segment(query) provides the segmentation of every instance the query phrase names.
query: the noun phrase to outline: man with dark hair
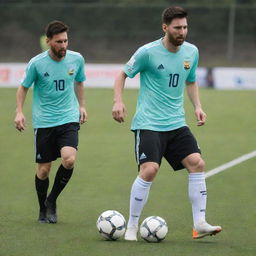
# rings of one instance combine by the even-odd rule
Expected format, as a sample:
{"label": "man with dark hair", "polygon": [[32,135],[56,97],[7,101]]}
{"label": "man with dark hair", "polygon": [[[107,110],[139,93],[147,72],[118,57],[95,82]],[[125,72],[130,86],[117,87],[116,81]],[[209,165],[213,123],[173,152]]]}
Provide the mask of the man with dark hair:
{"label": "man with dark hair", "polygon": [[46,26],[45,33],[47,37],[47,38],[51,39],[54,35],[65,32],[68,32],[69,28],[67,25],[60,21],[53,21],[51,22]]}
{"label": "man with dark hair", "polygon": [[[57,198],[68,182],[72,175],[77,152],[79,123],[82,124],[87,120],[87,115],[84,102],[83,87],[83,82],[85,81],[84,66],[84,58],[79,53],[67,50],[68,42],[67,25],[60,21],[52,21],[46,28],[47,43],[50,49],[42,53],[31,59],[28,65],[23,79],[17,91],[16,98],[16,108],[15,127],[20,131],[25,130],[25,118],[22,110],[28,89],[34,84],[32,113],[35,141],[35,158],[38,166],[35,178],[35,185],[40,209],[38,221],[41,223],[57,223],[56,204]],[[47,195],[49,183],[49,175],[51,167],[51,162],[59,157],[61,157],[61,164],[58,169],[51,192]]]}
{"label": "man with dark hair", "polygon": [[183,103],[184,88],[186,88],[189,97],[194,107],[198,126],[203,126],[206,120],[206,115],[202,109],[196,82],[196,70],[198,63],[198,49],[193,45],[185,41],[188,29],[187,20],[187,12],[179,7],[171,7],[164,10],[162,17],[162,28],[165,34],[163,38],[147,44],[138,49],[115,79],[114,92],[114,105],[112,111],[113,119],[123,123],[126,111],[122,98],[122,92],[127,76],[131,78],[140,72],[140,89],[136,112],[133,119],[131,129],[135,134],[135,150],[139,173],[132,186],[130,198],[130,213],[125,240],[137,241],[138,222],[143,208],[147,201],[151,185],[160,167],[163,156],[175,171],[186,168],[189,174],[189,197],[192,205],[193,221],[193,232],[192,237],[196,239],[210,235],[214,235],[222,230],[220,226],[213,226],[207,223],[205,218],[206,204],[206,188],[204,170],[204,164],[199,147],[195,138],[186,124]]}
{"label": "man with dark hair", "polygon": [[167,8],[163,11],[162,16],[162,23],[165,24],[169,25],[172,21],[173,19],[178,18],[187,18],[188,14],[187,13],[183,8],[179,7],[173,7],[171,8]]}

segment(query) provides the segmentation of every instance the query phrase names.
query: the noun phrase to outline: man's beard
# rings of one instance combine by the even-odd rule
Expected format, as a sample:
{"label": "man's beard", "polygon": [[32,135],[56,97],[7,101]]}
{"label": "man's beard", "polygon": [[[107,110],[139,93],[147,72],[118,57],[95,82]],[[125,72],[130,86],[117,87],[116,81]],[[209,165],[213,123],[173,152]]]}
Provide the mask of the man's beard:
{"label": "man's beard", "polygon": [[175,38],[169,33],[167,33],[167,37],[169,42],[173,45],[175,46],[179,46],[183,44],[185,40],[185,37],[179,37]]}
{"label": "man's beard", "polygon": [[62,49],[58,51],[57,51],[52,47],[51,49],[55,56],[60,59],[64,57],[65,57],[66,53],[66,49]]}

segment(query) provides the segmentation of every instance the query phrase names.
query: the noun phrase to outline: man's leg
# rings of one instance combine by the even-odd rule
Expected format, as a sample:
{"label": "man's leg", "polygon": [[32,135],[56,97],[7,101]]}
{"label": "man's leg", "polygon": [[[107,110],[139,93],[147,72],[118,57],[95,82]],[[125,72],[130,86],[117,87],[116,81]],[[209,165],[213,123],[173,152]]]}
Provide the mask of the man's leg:
{"label": "man's leg", "polygon": [[158,164],[154,162],[146,162],[141,165],[139,175],[135,180],[132,186],[130,197],[130,211],[129,220],[127,226],[127,230],[125,234],[125,238],[126,240],[135,241],[137,240],[138,222],[143,208],[147,201],[150,189],[152,182],[156,175],[159,168]]}
{"label": "man's leg", "polygon": [[47,207],[47,216],[51,224],[52,223],[56,223],[57,221],[56,208],[56,200],[70,179],[71,178],[76,157],[76,149],[72,147],[66,146],[61,149],[61,155],[62,161],[60,166],[59,167],[55,177],[54,184],[50,193],[45,203]]}
{"label": "man's leg", "polygon": [[194,153],[189,155],[184,159],[182,160],[182,164],[185,166],[189,173],[189,196],[192,206],[193,220],[194,224],[193,233],[193,238],[198,239],[196,238],[201,238],[208,235],[214,235],[222,230],[220,226],[213,226],[209,225],[206,221],[205,215],[206,211],[207,193],[204,170],[205,164],[199,153]]}
{"label": "man's leg", "polygon": [[48,178],[51,167],[51,162],[47,163],[38,163],[38,167],[37,172],[35,176],[35,185],[37,193],[40,210],[39,211],[39,216],[38,221],[41,223],[47,223],[48,221],[46,217],[46,209],[45,204],[44,204],[47,197],[47,192],[49,184],[49,178]]}

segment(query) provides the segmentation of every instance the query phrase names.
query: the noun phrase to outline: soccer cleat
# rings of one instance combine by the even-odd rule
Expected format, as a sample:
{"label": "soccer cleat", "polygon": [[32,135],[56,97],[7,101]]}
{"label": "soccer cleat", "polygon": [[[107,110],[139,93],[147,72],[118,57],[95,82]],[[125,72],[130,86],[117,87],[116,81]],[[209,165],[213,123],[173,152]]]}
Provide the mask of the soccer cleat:
{"label": "soccer cleat", "polygon": [[125,233],[124,239],[128,241],[137,241],[137,238],[138,226],[132,225],[134,226],[131,226],[127,227],[127,229]]}
{"label": "soccer cleat", "polygon": [[195,225],[192,231],[192,235],[193,239],[198,239],[202,238],[206,236],[210,236],[215,235],[220,232],[222,231],[222,230],[221,226],[213,226],[204,221]]}
{"label": "soccer cleat", "polygon": [[56,205],[56,203],[52,203],[50,202],[46,199],[45,203],[46,209],[46,216],[48,220],[49,223],[53,223],[53,224],[57,223]]}
{"label": "soccer cleat", "polygon": [[48,223],[48,220],[46,216],[46,211],[40,211],[39,213],[38,222],[41,223]]}

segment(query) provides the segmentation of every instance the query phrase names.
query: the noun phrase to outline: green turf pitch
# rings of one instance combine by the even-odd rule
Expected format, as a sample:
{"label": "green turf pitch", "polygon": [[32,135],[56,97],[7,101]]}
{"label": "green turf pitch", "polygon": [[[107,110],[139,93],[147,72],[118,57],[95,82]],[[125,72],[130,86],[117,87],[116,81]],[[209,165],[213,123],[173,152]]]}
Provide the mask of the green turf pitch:
{"label": "green turf pitch", "polygon": [[[130,187],[136,175],[136,165],[134,159],[133,144],[134,140],[133,135],[129,130],[130,123],[135,107],[137,90],[126,90],[124,97],[128,112],[125,124],[119,124],[113,121],[111,115],[112,101],[112,91],[107,89],[87,89],[86,98],[89,120],[81,129],[79,151],[74,176],[58,200],[59,223],[55,225],[38,224],[36,220],[38,212],[34,185],[35,163],[34,165],[33,132],[31,125],[31,93],[30,91],[24,108],[27,119],[27,130],[21,134],[15,130],[13,123],[15,108],[15,89],[0,89],[0,157],[0,256],[135,256],[167,255],[178,256],[197,256],[201,255],[214,256],[256,256],[256,201],[255,197],[256,159],[252,159],[208,179],[208,222],[223,225],[223,232],[215,237],[210,237],[195,241],[191,239],[191,227],[192,223],[190,205],[187,196],[187,175],[185,171],[173,173],[164,160],[160,171],[152,187],[149,200],[144,210],[141,220],[151,215],[158,215],[166,219],[169,227],[169,232],[166,240],[158,244],[149,244],[140,239],[136,244],[122,240],[114,242],[104,241],[97,232],[95,224],[100,213],[109,209],[119,210],[127,220]],[[202,103],[208,115],[208,123],[203,127],[196,127],[193,112],[190,104],[186,98],[187,121],[199,141],[208,170],[256,149],[256,91],[227,91],[201,90]],[[58,163],[54,163],[50,179],[52,183]]]}

